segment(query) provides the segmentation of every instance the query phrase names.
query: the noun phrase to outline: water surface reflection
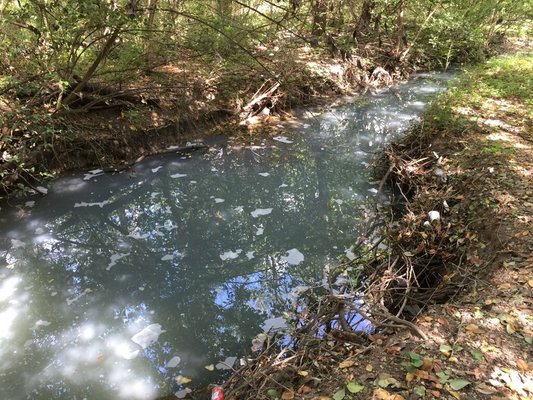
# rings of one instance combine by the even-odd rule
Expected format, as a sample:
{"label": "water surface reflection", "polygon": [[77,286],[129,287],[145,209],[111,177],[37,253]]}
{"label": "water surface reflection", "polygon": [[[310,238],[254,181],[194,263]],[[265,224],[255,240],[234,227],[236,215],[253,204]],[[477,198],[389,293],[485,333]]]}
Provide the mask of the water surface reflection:
{"label": "water surface reflection", "polygon": [[376,188],[370,181],[368,166],[374,152],[408,125],[449,76],[444,74],[412,82],[399,89],[402,101],[385,90],[355,103],[303,121],[301,128],[293,128],[294,143],[271,142],[267,148],[237,149],[220,145],[191,158],[169,155],[152,157],[129,172],[112,176],[95,171],[66,177],[53,183],[47,197],[27,199],[19,204],[2,207],[0,233],[0,398],[96,398],[150,399],[183,388],[184,376],[197,384],[218,379],[204,367],[250,351],[251,341],[266,319],[278,318],[287,307],[289,293],[299,287],[320,281],[324,265],[334,263],[338,255],[349,254],[349,247],[371,217]]}

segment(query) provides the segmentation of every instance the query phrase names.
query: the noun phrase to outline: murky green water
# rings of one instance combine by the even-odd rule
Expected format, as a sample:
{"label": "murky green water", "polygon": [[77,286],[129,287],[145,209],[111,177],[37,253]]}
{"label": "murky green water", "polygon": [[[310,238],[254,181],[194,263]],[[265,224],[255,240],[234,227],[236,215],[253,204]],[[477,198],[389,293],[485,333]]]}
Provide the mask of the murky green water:
{"label": "murky green water", "polygon": [[[422,76],[398,89],[401,99],[387,91],[367,97],[361,101],[302,120],[300,127],[287,127],[287,138],[277,137],[262,148],[236,149],[221,144],[212,146],[208,152],[188,158],[172,155],[152,157],[127,174],[101,175],[98,171],[65,177],[50,184],[48,196],[27,199],[18,204],[3,205],[0,217],[0,399],[150,399],[172,392],[182,392],[189,385],[216,381],[222,364],[250,352],[251,338],[277,322],[290,303],[290,294],[299,287],[320,283],[324,266],[335,263],[339,255],[350,255],[349,248],[371,220],[377,185],[370,183],[368,163],[382,144],[400,133],[423,109],[428,99],[444,86],[450,75]],[[192,379],[192,383],[179,385],[179,375]],[[204,367],[214,365],[213,373]]]}

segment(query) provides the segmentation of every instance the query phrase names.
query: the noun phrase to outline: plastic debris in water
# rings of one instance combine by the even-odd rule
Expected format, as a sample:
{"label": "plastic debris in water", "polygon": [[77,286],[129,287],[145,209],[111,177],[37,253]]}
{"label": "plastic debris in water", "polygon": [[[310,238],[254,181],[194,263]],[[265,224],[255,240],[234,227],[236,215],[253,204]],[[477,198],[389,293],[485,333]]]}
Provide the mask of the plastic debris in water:
{"label": "plastic debris in water", "polygon": [[274,209],[270,208],[266,208],[268,209],[257,209],[251,212],[252,217],[256,218],[260,216],[262,216],[269,215],[272,211]]}
{"label": "plastic debris in water", "polygon": [[298,250],[294,248],[287,251],[285,256],[280,257],[290,265],[297,265],[304,261],[304,255]]}
{"label": "plastic debris in water", "polygon": [[277,136],[272,139],[274,140],[282,143],[291,144],[294,142],[290,140],[287,137],[283,136]]}
{"label": "plastic debris in water", "polygon": [[159,335],[167,331],[162,330],[160,324],[151,324],[135,335],[130,339],[135,343],[136,343],[144,349],[159,339]]}
{"label": "plastic debris in water", "polygon": [[243,249],[238,249],[235,251],[229,251],[225,252],[219,256],[223,261],[235,259],[241,254],[242,250]]}
{"label": "plastic debris in water", "polygon": [[235,363],[237,359],[237,357],[228,357],[223,361],[222,361],[215,365],[215,368],[218,370],[228,370],[232,369],[232,368]]}
{"label": "plastic debris in water", "polygon": [[222,388],[217,386],[212,389],[211,400],[224,400],[224,393]]}
{"label": "plastic debris in water", "polygon": [[172,358],[166,365],[167,368],[174,368],[180,364],[181,360],[182,359],[178,356],[176,356]]}

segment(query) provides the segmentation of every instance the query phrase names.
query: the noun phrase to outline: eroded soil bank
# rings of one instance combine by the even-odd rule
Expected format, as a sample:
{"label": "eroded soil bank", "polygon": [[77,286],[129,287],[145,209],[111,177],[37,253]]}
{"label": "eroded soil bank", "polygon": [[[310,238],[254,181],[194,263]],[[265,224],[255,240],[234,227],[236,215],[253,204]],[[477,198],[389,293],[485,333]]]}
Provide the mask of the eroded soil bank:
{"label": "eroded soil bank", "polygon": [[[293,333],[296,345],[279,350],[273,338],[266,343],[264,352],[236,372],[224,386],[227,399],[433,399],[526,399],[533,395],[532,355],[533,330],[532,227],[533,203],[532,85],[533,58],[530,52],[519,55],[501,57],[467,71],[462,79],[428,111],[423,122],[414,128],[408,136],[387,149],[385,159],[379,160],[384,178],[404,199],[404,212],[383,232],[388,249],[377,253],[374,246],[361,246],[358,258],[344,265],[347,271],[331,271],[332,281],[339,275],[349,278],[360,277],[361,271],[370,278],[363,283],[367,304],[356,302],[362,290],[345,283],[342,294],[332,285],[332,291],[315,297],[309,292],[297,313],[300,323]],[[374,332],[357,332],[349,318],[353,313],[366,316],[379,328]]]}

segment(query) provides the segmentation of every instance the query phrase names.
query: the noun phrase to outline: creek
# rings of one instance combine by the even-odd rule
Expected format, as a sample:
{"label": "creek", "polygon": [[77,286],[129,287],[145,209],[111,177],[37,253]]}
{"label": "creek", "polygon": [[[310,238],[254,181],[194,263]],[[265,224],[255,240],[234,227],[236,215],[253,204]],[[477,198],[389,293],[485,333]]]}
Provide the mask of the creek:
{"label": "creek", "polygon": [[172,392],[184,397],[188,386],[204,384],[222,379],[229,365],[238,364],[238,358],[251,352],[252,339],[263,331],[284,325],[283,313],[288,310],[292,299],[302,287],[320,284],[325,266],[337,264],[339,257],[352,257],[351,247],[375,217],[376,201],[386,201],[386,196],[376,196],[378,183],[373,182],[369,163],[384,144],[397,137],[421,114],[430,99],[445,86],[454,73],[420,74],[406,84],[369,94],[349,104],[317,114],[305,113],[297,123],[279,125],[280,133],[260,146],[241,149],[215,139],[207,151],[189,155],[167,154],[149,157],[127,172],[111,175],[98,170],[65,176],[50,183],[45,197],[37,195],[3,204],[0,213],[0,399],[152,399]]}

